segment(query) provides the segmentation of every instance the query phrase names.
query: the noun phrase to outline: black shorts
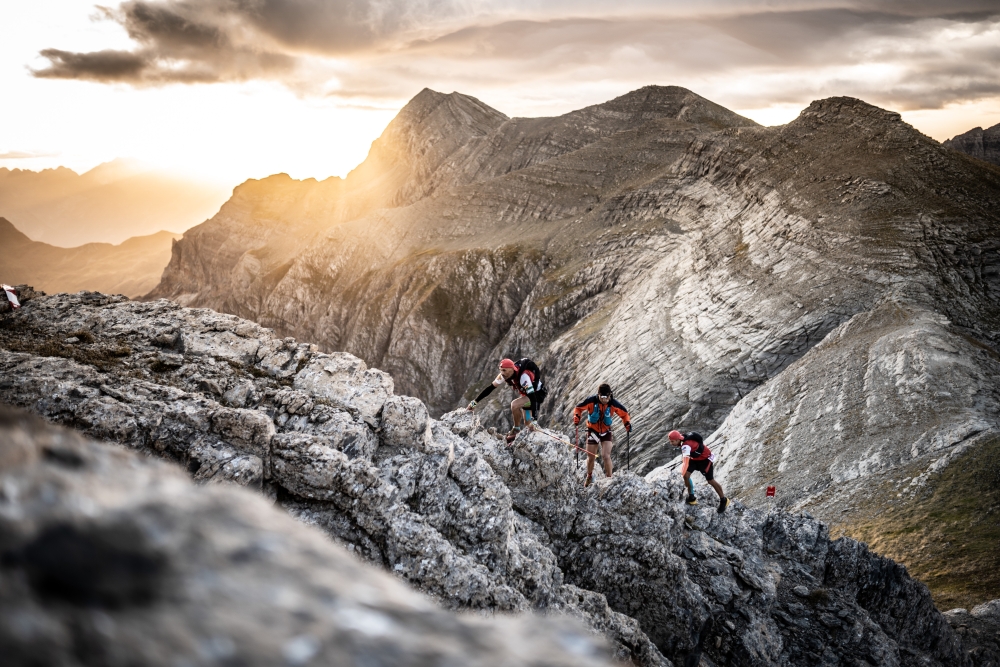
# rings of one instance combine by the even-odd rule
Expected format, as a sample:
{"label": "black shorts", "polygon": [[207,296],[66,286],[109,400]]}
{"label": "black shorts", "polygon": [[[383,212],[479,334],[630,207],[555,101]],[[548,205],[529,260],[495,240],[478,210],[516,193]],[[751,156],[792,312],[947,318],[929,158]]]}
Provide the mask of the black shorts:
{"label": "black shorts", "polygon": [[707,459],[703,460],[689,460],[688,468],[688,472],[701,472],[707,481],[714,481],[714,462]]}
{"label": "black shorts", "polygon": [[610,430],[604,433],[598,433],[595,431],[588,429],[586,440],[587,444],[596,444],[606,442],[613,442],[613,434]]}

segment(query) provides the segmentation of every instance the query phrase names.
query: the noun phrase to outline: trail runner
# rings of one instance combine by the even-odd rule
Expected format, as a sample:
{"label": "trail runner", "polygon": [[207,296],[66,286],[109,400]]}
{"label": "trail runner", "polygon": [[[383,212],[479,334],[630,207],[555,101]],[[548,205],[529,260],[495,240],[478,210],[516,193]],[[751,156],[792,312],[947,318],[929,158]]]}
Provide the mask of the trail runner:
{"label": "trail runner", "polygon": [[718,513],[723,513],[729,504],[729,499],[725,496],[722,486],[714,480],[714,464],[717,456],[704,444],[702,436],[696,432],[682,433],[674,429],[667,435],[671,445],[681,448],[682,462],[681,473],[688,491],[686,502],[690,505],[697,505],[697,500],[694,494],[694,486],[690,476],[693,471],[701,472],[707,481],[717,493],[720,499]]}
{"label": "trail runner", "polygon": [[586,446],[588,454],[587,461],[587,471],[584,486],[589,486],[593,480],[593,470],[599,445],[601,449],[603,469],[607,477],[611,477],[613,469],[611,455],[614,438],[611,428],[614,414],[621,419],[626,431],[631,431],[630,417],[626,408],[613,398],[610,386],[605,383],[599,386],[597,394],[587,398],[575,407],[573,421],[574,425],[578,425],[582,415],[586,413],[586,421],[587,431]]}
{"label": "trail runner", "polygon": [[543,384],[541,369],[530,359],[524,358],[516,362],[508,358],[503,358],[499,365],[499,375],[476,398],[469,403],[467,409],[471,411],[497,387],[507,384],[513,388],[518,395],[511,403],[513,427],[506,437],[508,443],[513,442],[522,428],[522,424],[530,428],[537,422],[539,406],[543,401],[547,392]]}

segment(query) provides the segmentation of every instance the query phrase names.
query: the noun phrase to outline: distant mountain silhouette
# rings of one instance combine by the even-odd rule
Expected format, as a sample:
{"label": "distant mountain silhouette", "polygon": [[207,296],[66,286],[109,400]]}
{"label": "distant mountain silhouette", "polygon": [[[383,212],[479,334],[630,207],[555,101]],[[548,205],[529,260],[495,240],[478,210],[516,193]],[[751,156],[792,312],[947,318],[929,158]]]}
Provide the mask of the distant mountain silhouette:
{"label": "distant mountain silhouette", "polygon": [[985,130],[979,127],[945,141],[944,145],[972,156],[1000,166],[1000,123]]}
{"label": "distant mountain silhouette", "polygon": [[118,159],[98,166],[82,175],[64,167],[39,171],[0,168],[0,215],[18,221],[19,228],[31,239],[63,247],[71,247],[92,242],[119,243],[131,237],[147,235],[163,230],[182,232],[212,216],[230,195],[230,188],[147,170],[132,160]]}
{"label": "distant mountain silhouette", "polygon": [[148,236],[131,238],[118,245],[103,243],[91,243],[72,248],[63,248],[31,240],[5,218],[0,218],[0,248],[2,252],[0,263],[0,281],[9,284],[29,284],[40,290],[51,293],[60,292],[97,291],[134,297],[145,293],[158,283],[163,270],[171,257],[171,245],[181,235],[163,230]]}

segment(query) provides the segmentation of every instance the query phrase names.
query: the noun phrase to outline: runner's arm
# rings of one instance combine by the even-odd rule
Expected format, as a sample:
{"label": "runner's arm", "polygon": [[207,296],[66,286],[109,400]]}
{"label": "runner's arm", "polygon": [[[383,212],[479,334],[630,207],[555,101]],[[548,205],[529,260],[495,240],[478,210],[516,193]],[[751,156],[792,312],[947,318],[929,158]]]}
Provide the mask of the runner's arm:
{"label": "runner's arm", "polygon": [[682,477],[686,477],[688,473],[688,467],[689,467],[691,448],[687,445],[682,445],[681,450],[682,458],[682,462],[681,473]]}
{"label": "runner's arm", "polygon": [[491,394],[496,387],[501,386],[504,382],[502,375],[498,375],[493,382],[489,385],[474,399],[473,404],[476,404]]}
{"label": "runner's arm", "polygon": [[592,398],[587,398],[582,402],[575,406],[573,413],[574,424],[578,424],[582,415],[591,409],[592,402]]}
{"label": "runner's arm", "polygon": [[622,421],[627,431],[631,431],[630,415],[623,405],[612,398],[611,404],[611,408],[614,413],[617,414]]}

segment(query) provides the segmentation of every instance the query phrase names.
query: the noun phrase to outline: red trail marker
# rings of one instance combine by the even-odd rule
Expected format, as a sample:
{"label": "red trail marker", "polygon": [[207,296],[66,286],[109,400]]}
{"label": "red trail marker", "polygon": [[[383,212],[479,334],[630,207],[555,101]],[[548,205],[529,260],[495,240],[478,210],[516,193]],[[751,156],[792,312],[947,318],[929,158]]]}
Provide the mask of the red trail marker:
{"label": "red trail marker", "polygon": [[776,492],[775,486],[772,485],[767,487],[766,492],[766,497],[774,497]]}

